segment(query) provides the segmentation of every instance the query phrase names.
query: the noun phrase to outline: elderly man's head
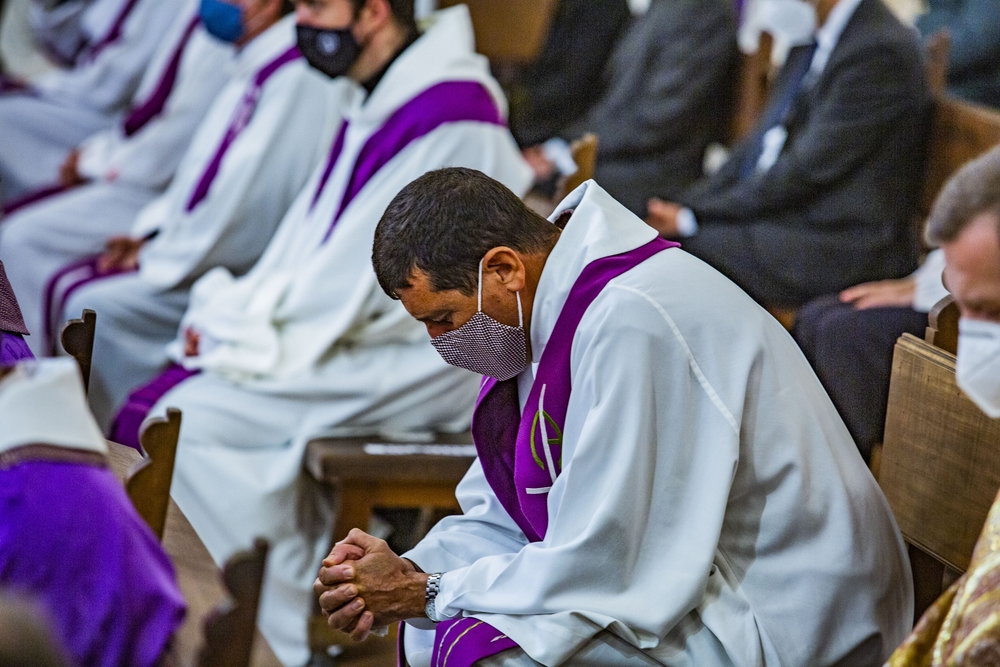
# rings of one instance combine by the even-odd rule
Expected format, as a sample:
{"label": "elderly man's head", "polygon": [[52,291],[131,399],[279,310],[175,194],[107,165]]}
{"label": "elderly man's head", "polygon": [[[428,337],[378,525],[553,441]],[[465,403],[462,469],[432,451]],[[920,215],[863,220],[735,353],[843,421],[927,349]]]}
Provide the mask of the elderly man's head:
{"label": "elderly man's head", "polygon": [[962,389],[991,417],[1000,419],[1000,147],[967,165],[950,180],[935,204],[928,222],[927,237],[931,243],[942,247],[946,256],[945,283],[959,305],[962,316],[960,331],[957,371],[957,380]]}
{"label": "elderly man's head", "polygon": [[963,318],[1000,322],[1000,147],[965,166],[948,182],[934,206],[927,227],[928,242],[943,247],[946,258],[945,283],[961,308]]}

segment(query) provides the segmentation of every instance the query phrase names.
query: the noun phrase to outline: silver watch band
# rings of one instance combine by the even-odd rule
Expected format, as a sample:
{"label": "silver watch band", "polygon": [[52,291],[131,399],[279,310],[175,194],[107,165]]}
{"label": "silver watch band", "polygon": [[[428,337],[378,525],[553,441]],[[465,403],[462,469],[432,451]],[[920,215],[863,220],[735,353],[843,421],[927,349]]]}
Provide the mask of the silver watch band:
{"label": "silver watch band", "polygon": [[442,573],[435,573],[429,575],[426,586],[425,601],[426,599],[425,609],[425,613],[430,620],[434,622],[440,622],[441,618],[438,616],[435,602],[440,589],[440,584]]}

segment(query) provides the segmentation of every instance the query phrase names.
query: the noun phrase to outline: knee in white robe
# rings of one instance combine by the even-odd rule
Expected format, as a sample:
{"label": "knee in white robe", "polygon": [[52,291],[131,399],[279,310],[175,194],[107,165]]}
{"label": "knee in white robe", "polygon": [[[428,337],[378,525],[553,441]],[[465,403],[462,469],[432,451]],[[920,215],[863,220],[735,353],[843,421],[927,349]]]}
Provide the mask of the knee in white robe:
{"label": "knee in white robe", "polygon": [[96,183],[83,186],[37,203],[0,222],[0,258],[19,301],[26,325],[31,334],[26,340],[36,356],[44,355],[44,293],[51,276],[70,263],[102,251],[108,238],[115,235],[127,234],[139,210],[155,196],[155,192],[123,184]]}
{"label": "knee in white robe", "polygon": [[82,287],[67,299],[62,316],[63,321],[78,317],[85,308],[97,312],[97,320],[89,394],[90,405],[101,428],[107,433],[114,417],[132,389],[151,381],[168,362],[165,347],[174,337],[188,302],[188,291],[184,289],[167,290],[150,284],[137,272],[100,279]]}

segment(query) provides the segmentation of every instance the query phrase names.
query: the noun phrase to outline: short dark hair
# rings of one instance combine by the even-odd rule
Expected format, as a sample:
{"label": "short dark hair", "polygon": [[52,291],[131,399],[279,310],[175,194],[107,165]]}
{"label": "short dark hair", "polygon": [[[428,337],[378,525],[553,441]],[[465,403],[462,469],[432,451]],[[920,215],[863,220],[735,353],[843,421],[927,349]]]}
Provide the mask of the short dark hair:
{"label": "short dark hair", "polygon": [[[395,20],[404,28],[415,31],[417,29],[415,17],[414,0],[387,0]],[[368,0],[352,0],[356,14],[362,9]]]}
{"label": "short dark hair", "polygon": [[427,173],[405,187],[388,206],[376,229],[373,250],[373,263],[381,287],[390,297],[397,298],[396,291],[411,286],[410,281],[415,268],[427,274],[432,288],[436,291],[456,289],[467,296],[476,292],[479,262],[491,248],[506,246],[525,254],[541,252],[552,247],[560,234],[557,227],[529,209],[513,192],[497,181],[476,170],[464,168],[446,168]]}
{"label": "short dark hair", "polygon": [[926,239],[933,247],[954,241],[975,218],[984,213],[992,212],[997,219],[998,231],[1000,231],[1000,146],[965,165],[949,179],[934,203],[926,227]]}

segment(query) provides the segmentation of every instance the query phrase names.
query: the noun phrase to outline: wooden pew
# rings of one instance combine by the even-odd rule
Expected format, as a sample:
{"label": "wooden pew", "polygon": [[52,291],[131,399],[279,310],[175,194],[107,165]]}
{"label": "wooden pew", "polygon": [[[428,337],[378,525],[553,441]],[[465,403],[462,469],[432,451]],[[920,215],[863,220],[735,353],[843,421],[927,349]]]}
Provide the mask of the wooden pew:
{"label": "wooden pew", "polygon": [[438,6],[445,7],[460,4],[468,5],[473,24],[477,51],[486,56],[495,64],[525,64],[534,61],[544,45],[557,4],[557,0],[442,0]]}
{"label": "wooden pew", "polygon": [[[220,574],[220,569],[213,560],[207,549],[184,515],[171,498],[169,503],[163,540],[163,545],[175,568],[180,588],[188,607],[184,622],[175,636],[170,651],[170,664],[174,667],[201,667],[198,661],[204,641],[204,622],[218,609],[232,603],[233,594],[228,591]],[[123,483],[130,472],[143,459],[137,450],[109,441],[109,458],[112,469]],[[282,667],[280,663],[259,631],[255,631],[250,666],[255,667]]]}
{"label": "wooden pew", "polygon": [[[897,342],[893,363],[879,481],[910,549],[914,580],[917,618],[942,592],[945,566],[960,574],[967,568],[977,539],[1000,484],[1000,420],[990,420],[960,391],[955,380],[955,353],[905,333]],[[951,345],[954,311],[944,305],[927,335]]]}
{"label": "wooden pew", "polygon": [[[333,531],[333,542],[341,540],[355,527],[367,530],[373,508],[418,508],[421,513],[420,537],[432,527],[431,520],[437,511],[459,511],[454,489],[474,461],[475,454],[470,432],[460,434],[438,434],[427,442],[401,442],[383,438],[322,438],[308,443],[304,466],[312,478],[331,489],[336,519]],[[309,622],[310,649],[319,660],[332,645],[342,647],[344,654],[337,664],[352,664],[346,660],[389,658],[395,651],[395,638],[373,638],[360,645],[353,644],[347,635],[331,630],[317,607]]]}
{"label": "wooden pew", "polygon": [[599,141],[599,137],[592,133],[588,133],[570,143],[572,157],[577,166],[577,171],[573,174],[562,179],[554,195],[551,199],[546,198],[535,192],[528,193],[524,199],[525,204],[531,209],[543,217],[547,217],[552,214],[558,204],[571,192],[584,182],[593,178],[595,173]]}
{"label": "wooden pew", "polygon": [[774,40],[770,33],[761,33],[757,52],[750,54],[740,53],[738,58],[737,75],[734,94],[734,110],[729,133],[729,144],[734,145],[750,134],[763,114],[769,93],[772,67],[771,63]]}
{"label": "wooden pew", "polygon": [[97,317],[95,311],[86,308],[82,314],[82,319],[74,319],[67,322],[61,333],[61,343],[66,352],[76,360],[80,368],[85,392],[89,389],[89,384]]}
{"label": "wooden pew", "polygon": [[140,443],[147,456],[138,463],[126,482],[126,489],[135,508],[157,536],[162,542],[170,499],[170,491],[181,422],[181,411],[171,407],[167,412],[167,419],[156,418],[147,424],[140,437]]}

